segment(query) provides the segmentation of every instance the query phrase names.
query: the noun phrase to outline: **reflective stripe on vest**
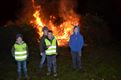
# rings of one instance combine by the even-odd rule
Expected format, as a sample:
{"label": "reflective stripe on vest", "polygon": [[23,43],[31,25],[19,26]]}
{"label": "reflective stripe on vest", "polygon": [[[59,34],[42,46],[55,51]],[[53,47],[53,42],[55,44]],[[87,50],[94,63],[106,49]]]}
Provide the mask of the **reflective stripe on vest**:
{"label": "reflective stripe on vest", "polygon": [[45,39],[46,46],[47,46],[51,45],[46,51],[46,55],[52,55],[57,54],[56,51],[56,40],[55,37],[52,41],[52,45],[51,43],[48,39]]}
{"label": "reflective stripe on vest", "polygon": [[27,52],[26,47],[27,47],[26,43],[22,43],[24,44],[16,44],[14,45],[15,51],[15,60],[20,61],[26,60],[27,58]]}

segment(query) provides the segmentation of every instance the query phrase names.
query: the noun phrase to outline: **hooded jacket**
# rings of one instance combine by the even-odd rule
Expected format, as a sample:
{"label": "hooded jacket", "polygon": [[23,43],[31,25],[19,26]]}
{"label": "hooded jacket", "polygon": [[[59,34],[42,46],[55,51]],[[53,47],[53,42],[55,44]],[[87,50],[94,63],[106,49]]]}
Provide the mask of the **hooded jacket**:
{"label": "hooded jacket", "polygon": [[46,48],[44,40],[46,40],[44,39],[48,37],[45,35],[43,35],[40,40],[40,52],[43,53],[44,53],[47,48]]}
{"label": "hooded jacket", "polygon": [[[71,47],[71,51],[79,52],[83,46],[84,44],[84,40],[82,35],[80,34],[79,27],[76,28],[78,28],[78,32],[76,34],[75,32],[70,36],[69,45],[70,49]],[[75,30],[75,27],[74,28]]]}

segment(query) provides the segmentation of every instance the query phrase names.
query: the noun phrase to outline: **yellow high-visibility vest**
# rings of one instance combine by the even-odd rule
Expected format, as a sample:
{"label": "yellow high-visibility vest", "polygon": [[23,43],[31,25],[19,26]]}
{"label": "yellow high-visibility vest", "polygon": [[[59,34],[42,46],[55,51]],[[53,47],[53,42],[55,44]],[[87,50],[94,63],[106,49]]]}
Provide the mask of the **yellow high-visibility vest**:
{"label": "yellow high-visibility vest", "polygon": [[23,61],[27,59],[27,47],[26,43],[21,43],[23,44],[14,44],[15,52],[15,60],[19,61]]}
{"label": "yellow high-visibility vest", "polygon": [[47,39],[45,39],[46,46],[50,46],[49,45],[51,46],[45,51],[46,53],[46,55],[54,55],[55,54],[56,55],[57,54],[56,49],[56,41],[55,37],[52,41],[52,43]]}

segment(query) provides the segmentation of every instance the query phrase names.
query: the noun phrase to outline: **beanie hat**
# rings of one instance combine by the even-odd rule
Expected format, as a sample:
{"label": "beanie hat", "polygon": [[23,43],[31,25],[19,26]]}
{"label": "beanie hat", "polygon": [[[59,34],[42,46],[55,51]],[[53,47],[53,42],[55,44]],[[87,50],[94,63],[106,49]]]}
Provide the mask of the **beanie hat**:
{"label": "beanie hat", "polygon": [[17,33],[16,38],[21,37],[23,38],[22,34],[18,34]]}
{"label": "beanie hat", "polygon": [[46,26],[45,25],[42,29],[42,31],[47,30],[48,32],[48,27]]}

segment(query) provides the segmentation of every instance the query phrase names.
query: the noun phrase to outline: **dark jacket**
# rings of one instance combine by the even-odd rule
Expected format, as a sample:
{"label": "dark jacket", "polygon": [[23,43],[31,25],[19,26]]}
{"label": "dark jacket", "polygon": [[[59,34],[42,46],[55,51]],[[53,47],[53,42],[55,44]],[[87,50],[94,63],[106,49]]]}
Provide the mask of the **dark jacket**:
{"label": "dark jacket", "polygon": [[45,42],[45,38],[47,38],[47,36],[45,35],[43,35],[40,40],[40,52],[43,53],[44,53],[47,48],[46,47]]}

